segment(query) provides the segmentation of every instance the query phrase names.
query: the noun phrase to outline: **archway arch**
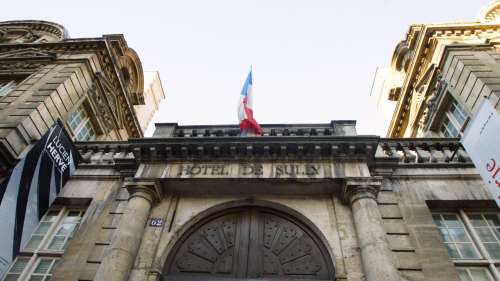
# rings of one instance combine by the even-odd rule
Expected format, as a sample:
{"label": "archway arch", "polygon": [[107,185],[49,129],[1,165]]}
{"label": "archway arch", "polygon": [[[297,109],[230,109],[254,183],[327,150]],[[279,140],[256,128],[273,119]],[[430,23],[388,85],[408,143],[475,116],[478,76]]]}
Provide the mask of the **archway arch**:
{"label": "archway arch", "polygon": [[186,230],[176,242],[168,256],[163,271],[164,280],[244,280],[249,279],[256,280],[260,279],[285,280],[297,279],[302,280],[334,280],[335,273],[334,265],[323,239],[309,221],[304,218],[283,210],[285,208],[274,208],[266,204],[248,204],[236,206],[233,202],[232,207],[213,212],[200,219]]}

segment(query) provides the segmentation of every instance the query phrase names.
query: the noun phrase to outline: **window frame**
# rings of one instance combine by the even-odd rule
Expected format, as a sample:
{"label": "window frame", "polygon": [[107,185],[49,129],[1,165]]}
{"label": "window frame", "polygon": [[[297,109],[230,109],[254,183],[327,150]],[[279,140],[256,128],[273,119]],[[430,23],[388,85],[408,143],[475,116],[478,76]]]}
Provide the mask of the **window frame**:
{"label": "window frame", "polygon": [[[472,210],[460,208],[461,209],[449,210],[434,210],[430,213],[434,215],[453,214],[457,216],[464,227],[466,233],[471,240],[474,247],[480,256],[480,259],[452,259],[450,256],[450,261],[454,264],[456,268],[468,268],[477,267],[486,268],[493,279],[491,280],[500,280],[500,259],[493,259],[484,246],[482,240],[481,240],[468,216],[469,215],[479,214],[483,216],[487,214],[495,214],[500,220],[500,214],[498,211],[490,210],[482,210],[474,209]],[[434,223],[437,229],[439,226]],[[443,240],[443,246],[445,247]],[[441,233],[440,236],[442,238]]]}
{"label": "window frame", "polygon": [[[26,265],[20,273],[16,281],[26,281],[31,278],[40,262],[45,259],[49,259],[56,260],[56,264],[52,264],[50,272],[51,272],[56,265],[58,261],[62,256],[84,219],[86,208],[78,206],[53,206],[46,212],[35,229],[36,232],[41,224],[49,213],[55,211],[59,211],[56,217],[52,222],[52,224],[43,235],[43,237],[35,248],[26,248],[32,239],[36,234],[34,232],[21,250],[18,255],[11,263],[1,280],[5,281],[18,259],[27,259],[28,261]],[[49,248],[52,241],[61,227],[65,222],[64,220],[71,211],[79,211],[79,221],[74,229],[65,239],[66,244],[63,249],[57,250],[51,249]],[[51,273],[46,273],[44,276],[51,275]]]}
{"label": "window frame", "polygon": [[[77,107],[68,115],[68,119],[66,121],[67,126],[72,135],[73,139],[76,141],[91,141],[96,140],[98,136],[97,131],[92,121],[89,113],[84,103],[82,103]],[[70,118],[77,113],[80,115],[80,121],[75,128],[72,127]],[[84,128],[93,133],[94,134],[89,134],[90,138],[85,140],[86,139],[78,139],[79,134],[81,133]]]}
{"label": "window frame", "polygon": [[11,81],[1,82],[0,83],[0,98],[1,98],[7,95],[12,91],[18,86],[18,82],[15,80],[9,80]]}
{"label": "window frame", "polygon": [[[467,121],[470,116],[466,110],[454,97],[450,96],[449,99],[449,103],[445,106],[445,110],[437,128],[439,134],[443,137],[459,137],[460,134],[465,127],[467,123]],[[455,107],[457,112],[464,118],[463,123],[458,120],[455,116],[453,112],[451,111],[452,107]],[[454,130],[456,131],[456,135],[451,135],[445,124],[446,120],[452,125]],[[443,128],[448,134],[443,133]]]}

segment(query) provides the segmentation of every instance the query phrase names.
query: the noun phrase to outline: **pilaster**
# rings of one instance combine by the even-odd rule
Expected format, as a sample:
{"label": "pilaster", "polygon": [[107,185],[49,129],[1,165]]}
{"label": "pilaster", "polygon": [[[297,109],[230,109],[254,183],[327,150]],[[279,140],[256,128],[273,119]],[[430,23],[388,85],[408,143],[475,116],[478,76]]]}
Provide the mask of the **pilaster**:
{"label": "pilaster", "polygon": [[382,223],[381,217],[376,200],[381,183],[381,178],[360,178],[358,179],[351,179],[347,180],[342,193],[344,202],[350,205],[352,212],[362,259],[365,276],[366,280],[375,281],[397,281],[401,280],[393,259]]}
{"label": "pilaster", "polygon": [[129,182],[125,184],[130,194],[128,204],[115,237],[108,252],[104,258],[98,270],[94,280],[106,280],[127,281],[138,252],[141,241],[152,206],[161,200],[162,196],[162,192],[157,182]]}

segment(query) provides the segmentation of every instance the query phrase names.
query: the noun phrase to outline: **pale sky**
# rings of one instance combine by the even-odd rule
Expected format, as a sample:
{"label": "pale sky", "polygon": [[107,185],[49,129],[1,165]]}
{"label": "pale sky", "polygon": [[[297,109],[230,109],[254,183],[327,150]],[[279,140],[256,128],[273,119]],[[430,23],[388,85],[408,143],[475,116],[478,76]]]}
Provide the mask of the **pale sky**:
{"label": "pale sky", "polygon": [[2,20],[36,19],[58,22],[67,28],[72,38],[85,37],[99,37],[104,34],[123,33],[130,47],[139,53],[144,70],[158,70],[166,93],[166,100],[155,118],[155,122],[177,122],[181,124],[237,124],[237,103],[239,94],[251,64],[253,65],[254,85],[254,115],[260,123],[327,123],[331,120],[357,119],[358,133],[385,135],[382,119],[375,109],[375,102],[369,97],[376,67],[389,65],[394,47],[404,37],[411,23],[437,23],[475,20],[483,7],[493,0],[403,0],[340,1],[328,0],[240,0],[116,1],[96,0],[74,1],[34,1],[4,1],[1,6]]}

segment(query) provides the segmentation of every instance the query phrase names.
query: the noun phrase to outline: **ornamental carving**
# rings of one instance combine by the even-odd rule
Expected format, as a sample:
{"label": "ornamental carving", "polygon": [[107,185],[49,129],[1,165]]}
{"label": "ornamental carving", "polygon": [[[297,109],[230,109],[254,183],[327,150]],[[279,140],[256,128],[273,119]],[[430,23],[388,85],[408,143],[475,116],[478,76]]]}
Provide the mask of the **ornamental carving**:
{"label": "ornamental carving", "polygon": [[56,42],[65,39],[67,35],[64,27],[51,22],[41,21],[29,21],[14,21],[0,22],[0,44],[18,44],[39,43]]}
{"label": "ornamental carving", "polygon": [[237,209],[210,219],[184,237],[167,262],[166,273],[166,280],[173,280],[179,277],[207,278],[232,278],[301,279],[330,280],[334,275],[331,267],[332,263],[322,245],[314,235],[299,223],[290,218],[266,209],[248,207],[244,209]]}
{"label": "ornamental carving", "polygon": [[93,84],[89,90],[88,89],[89,96],[91,100],[95,106],[98,111],[102,121],[105,124],[104,129],[106,133],[114,129],[114,125],[113,122],[112,117],[109,113],[105,100],[96,88],[97,87]]}

